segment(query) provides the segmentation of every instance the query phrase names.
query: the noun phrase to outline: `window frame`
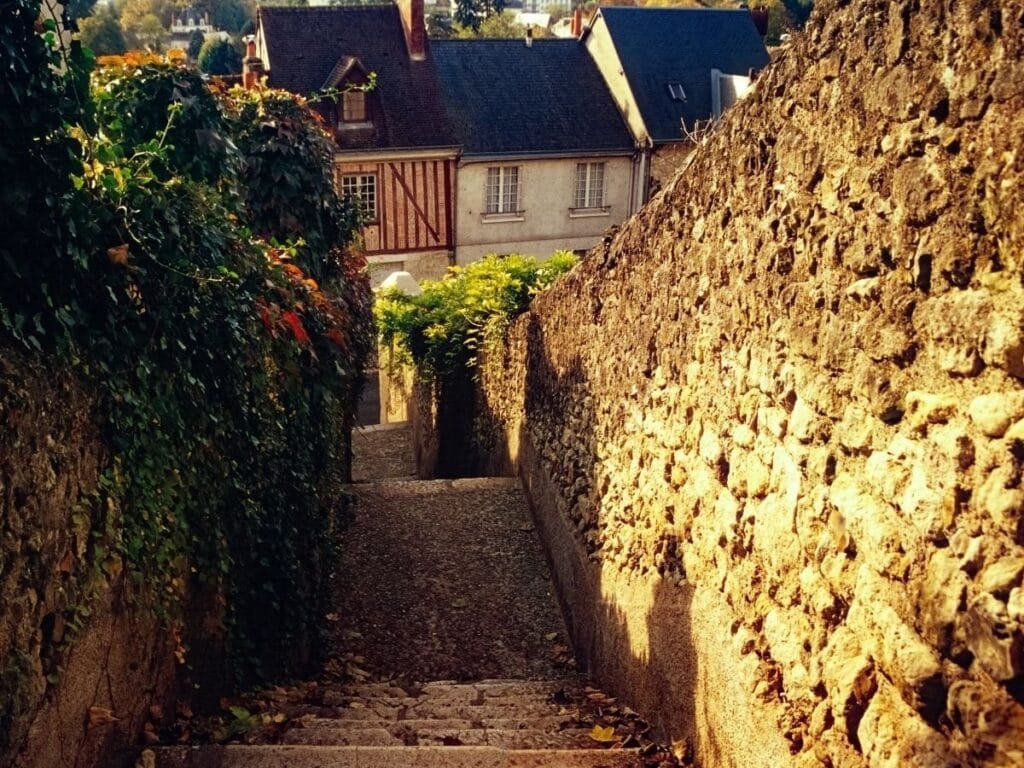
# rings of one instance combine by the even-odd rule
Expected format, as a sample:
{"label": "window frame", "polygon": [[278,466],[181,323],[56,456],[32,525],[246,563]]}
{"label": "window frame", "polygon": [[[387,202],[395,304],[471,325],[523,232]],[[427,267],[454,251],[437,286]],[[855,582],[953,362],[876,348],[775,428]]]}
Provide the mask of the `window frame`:
{"label": "window frame", "polygon": [[[339,107],[339,123],[347,126],[365,124],[369,122],[368,100],[366,92],[358,88],[347,90],[342,92]],[[359,117],[349,116],[350,111],[355,105],[353,101],[357,102],[359,107]]]}
{"label": "window frame", "polygon": [[487,166],[485,181],[483,215],[486,220],[520,220],[525,215],[521,205],[522,199],[522,168],[518,165]]}
{"label": "window frame", "polygon": [[[357,201],[359,208],[359,212],[363,219],[363,225],[374,224],[379,221],[378,173],[374,172],[339,172],[339,190],[342,196]],[[367,205],[367,197],[365,193],[368,188],[371,194],[369,199],[370,205]],[[353,184],[347,187],[346,182],[350,180],[354,180]]]}
{"label": "window frame", "polygon": [[607,163],[603,161],[585,161],[576,163],[573,193],[573,205],[569,208],[570,216],[606,215],[611,207],[607,205],[606,187]]}

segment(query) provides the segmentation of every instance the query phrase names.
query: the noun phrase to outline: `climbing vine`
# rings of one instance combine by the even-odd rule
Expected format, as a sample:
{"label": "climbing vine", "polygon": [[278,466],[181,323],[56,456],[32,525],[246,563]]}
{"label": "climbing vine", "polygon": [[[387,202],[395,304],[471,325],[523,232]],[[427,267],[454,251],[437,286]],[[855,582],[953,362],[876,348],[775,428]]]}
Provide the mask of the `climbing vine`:
{"label": "climbing vine", "polygon": [[[0,67],[7,78],[0,85],[0,168],[6,233],[0,245],[0,344],[24,348],[69,367],[94,390],[110,463],[95,494],[83,500],[75,517],[90,540],[78,591],[68,597],[67,617],[76,626],[87,616],[91,581],[121,579],[129,596],[155,610],[177,634],[185,599],[199,588],[223,594],[226,647],[237,681],[266,680],[295,670],[300,653],[318,635],[347,459],[346,438],[372,333],[369,290],[361,259],[347,249],[358,215],[333,192],[329,138],[305,102],[285,93],[211,88],[199,75],[171,62],[125,56],[94,73],[92,57],[75,43],[64,45],[53,21],[39,22],[39,0],[11,0],[0,19]],[[59,657],[50,671],[59,678]]]}

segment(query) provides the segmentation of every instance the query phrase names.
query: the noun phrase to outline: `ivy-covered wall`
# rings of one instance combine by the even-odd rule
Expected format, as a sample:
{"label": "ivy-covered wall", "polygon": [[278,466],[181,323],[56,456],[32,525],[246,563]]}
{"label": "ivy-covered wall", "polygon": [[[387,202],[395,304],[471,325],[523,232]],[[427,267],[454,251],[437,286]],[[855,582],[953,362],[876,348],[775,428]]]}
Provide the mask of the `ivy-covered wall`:
{"label": "ivy-covered wall", "polygon": [[[359,217],[333,190],[331,140],[303,100],[277,91],[224,91],[177,64],[149,56],[127,56],[97,69],[87,51],[61,41],[53,20],[39,21],[39,0],[15,0],[0,18],[0,129],[5,137],[0,166],[4,237],[0,242],[0,346],[6,362],[0,374],[0,411],[11,423],[0,444],[5,493],[0,572],[13,609],[3,614],[3,696],[0,700],[0,765],[90,765],[95,755],[80,741],[91,733],[120,732],[97,750],[136,734],[141,704],[164,689],[168,663],[193,687],[262,683],[300,672],[314,655],[322,625],[335,529],[345,514],[340,487],[348,475],[348,436],[372,330],[363,258],[347,248]],[[202,632],[190,620],[197,596],[212,608]],[[221,646],[215,655],[195,646],[209,640]],[[69,729],[77,734],[71,741],[51,741]],[[121,696],[119,678],[134,695]]]}
{"label": "ivy-covered wall", "polygon": [[0,606],[0,763],[33,766],[90,766],[135,740],[151,705],[163,703],[175,680],[175,637],[146,606],[126,602],[125,570],[104,559],[97,569],[99,549],[112,544],[93,536],[92,515],[102,512],[91,505],[111,456],[100,438],[93,395],[68,373],[33,361],[6,346],[0,359]]}

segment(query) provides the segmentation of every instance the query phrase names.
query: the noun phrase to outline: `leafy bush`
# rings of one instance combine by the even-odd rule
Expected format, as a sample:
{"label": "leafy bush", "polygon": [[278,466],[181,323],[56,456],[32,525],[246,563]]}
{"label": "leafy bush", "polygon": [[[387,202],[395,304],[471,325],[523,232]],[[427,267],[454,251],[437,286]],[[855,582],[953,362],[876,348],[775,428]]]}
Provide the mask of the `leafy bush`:
{"label": "leafy bush", "polygon": [[78,23],[81,42],[97,55],[123,54],[127,49],[127,43],[117,17],[112,7],[108,5],[95,14],[82,19]]}
{"label": "leafy bush", "polygon": [[242,71],[242,56],[237,47],[230,41],[213,38],[203,43],[198,56],[198,66],[203,73],[214,75],[226,75],[237,74]]}
{"label": "leafy bush", "polygon": [[203,32],[196,30],[189,35],[186,52],[190,60],[197,61],[198,57],[205,42],[205,36]]}
{"label": "leafy bush", "polygon": [[525,311],[534,295],[548,286],[576,263],[576,256],[561,250],[544,261],[519,255],[500,256],[492,255],[465,267],[453,267],[443,280],[423,283],[423,293],[415,297],[395,290],[381,292],[373,306],[378,328],[383,343],[394,344],[408,355],[426,373],[443,377],[461,371],[475,363],[475,353],[486,341],[501,333],[513,317]]}
{"label": "leafy bush", "polygon": [[[51,28],[43,37],[34,32],[39,0],[15,0],[16,15],[0,19],[0,66],[10,74],[10,87],[0,89],[0,124],[6,135],[0,158],[7,221],[0,247],[0,344],[20,345],[63,362],[92,385],[111,461],[95,494],[83,500],[79,517],[90,541],[79,594],[68,591],[69,620],[83,610],[89,580],[123,578],[127,595],[154,607],[178,633],[191,581],[209,585],[226,596],[226,640],[238,680],[262,680],[296,671],[297,654],[320,630],[340,490],[347,468],[346,431],[351,424],[361,371],[372,338],[369,288],[362,259],[345,251],[356,217],[323,181],[331,175],[324,151],[301,156],[294,148],[325,147],[326,134],[302,102],[282,93],[212,92],[194,71],[129,54],[95,76],[92,92],[84,88],[91,60],[76,47],[63,53]],[[296,188],[325,196],[321,205],[292,208]],[[277,188],[264,165],[294,176],[294,187]]]}

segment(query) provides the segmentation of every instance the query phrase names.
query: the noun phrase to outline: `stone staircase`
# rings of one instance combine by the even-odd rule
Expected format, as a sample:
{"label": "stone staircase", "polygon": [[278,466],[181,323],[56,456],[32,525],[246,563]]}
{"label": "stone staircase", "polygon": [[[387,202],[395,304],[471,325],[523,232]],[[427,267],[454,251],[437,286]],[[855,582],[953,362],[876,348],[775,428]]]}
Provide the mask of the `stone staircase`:
{"label": "stone staircase", "polygon": [[639,756],[633,749],[603,748],[593,739],[594,715],[588,712],[588,690],[579,677],[539,681],[487,680],[470,683],[436,682],[420,686],[389,683],[346,687],[336,705],[293,720],[278,744],[177,747],[156,750],[159,768],[328,768],[541,768],[636,768]]}
{"label": "stone staircase", "polygon": [[408,428],[388,426],[359,431],[353,439],[356,519],[341,543],[332,656],[321,679],[278,691],[269,708],[281,719],[281,727],[259,743],[164,747],[143,753],[140,768],[622,768],[648,764],[638,753],[645,727],[636,715],[593,687],[575,669],[564,627],[522,489],[513,478],[415,481]]}

